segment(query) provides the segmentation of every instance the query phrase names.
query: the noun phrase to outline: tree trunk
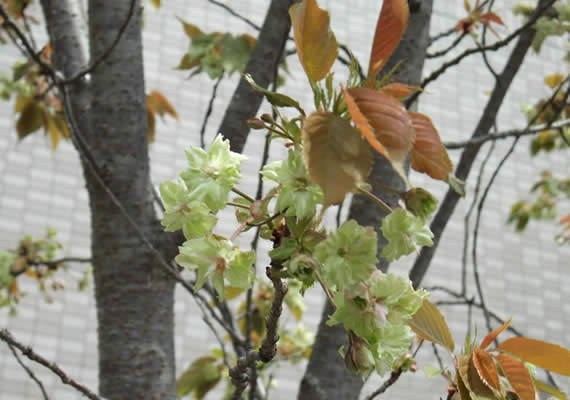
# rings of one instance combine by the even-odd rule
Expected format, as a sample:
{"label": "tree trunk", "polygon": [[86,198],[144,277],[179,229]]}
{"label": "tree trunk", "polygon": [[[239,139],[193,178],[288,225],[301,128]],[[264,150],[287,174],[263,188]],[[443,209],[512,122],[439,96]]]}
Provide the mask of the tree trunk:
{"label": "tree trunk", "polygon": [[[76,145],[78,138],[83,138],[87,146],[81,152],[90,203],[92,232],[91,240],[98,322],[99,368],[99,393],[111,400],[136,399],[176,399],[173,327],[173,305],[174,281],[166,277],[156,265],[156,261],[106,191],[113,192],[129,215],[151,241],[156,242],[164,236],[154,210],[150,183],[140,17],[141,4],[137,1],[134,12],[119,41],[110,53],[90,74],[90,81],[81,78],[66,90],[76,124],[72,126]],[[80,15],[73,0],[42,0],[54,52],[55,67],[67,78],[74,76],[86,65],[85,47],[82,43]],[[131,0],[89,0],[89,33],[91,60],[95,60],[110,48],[129,14]],[[103,187],[96,178],[94,169],[85,161],[87,151],[89,158],[95,161],[107,188]]]}
{"label": "tree trunk", "polygon": [[[327,317],[335,311],[328,300],[324,308],[310,360],[300,387],[298,400],[322,399],[332,400],[337,399],[341,400],[358,399],[364,382],[361,377],[352,373],[347,369],[338,353],[339,347],[347,345],[347,335],[342,325],[326,326]],[[433,0],[409,0],[410,16],[407,32],[383,71],[388,71],[398,62],[405,60],[395,80],[413,85],[419,85],[429,38],[429,30]],[[354,195],[348,218],[354,219],[361,225],[379,228],[382,220],[386,216],[387,212],[365,197]],[[386,186],[403,189],[404,183],[385,158],[376,154],[374,166],[369,179],[370,183],[378,182]],[[397,208],[398,196],[375,186],[373,193]],[[388,241],[379,233],[378,238],[378,250],[379,268],[384,271],[388,270],[388,262],[379,255]]]}

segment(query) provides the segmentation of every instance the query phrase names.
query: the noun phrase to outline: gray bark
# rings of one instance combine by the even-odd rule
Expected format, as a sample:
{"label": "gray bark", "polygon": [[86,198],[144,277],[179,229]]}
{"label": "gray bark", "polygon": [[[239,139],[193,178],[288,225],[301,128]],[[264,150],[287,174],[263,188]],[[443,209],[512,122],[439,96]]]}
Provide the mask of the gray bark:
{"label": "gray bark", "polygon": [[[526,55],[537,32],[530,27],[522,32],[502,72],[498,75],[494,88],[473,134],[472,139],[487,135],[492,127],[503,102],[504,98]],[[452,215],[460,197],[454,190],[449,189],[444,198],[439,209],[432,222],[430,227],[434,235],[434,245],[430,247],[423,247],[409,274],[414,287],[418,288],[429,267],[447,223]],[[456,176],[462,180],[466,180],[482,144],[477,144],[467,147],[461,156],[455,172]],[[543,13],[549,8],[545,5],[551,4],[553,0],[540,0],[534,14]]]}
{"label": "gray bark", "polygon": [[[347,345],[347,333],[342,325],[326,326],[327,317],[335,311],[328,300],[324,307],[315,342],[309,363],[300,387],[298,400],[320,399],[341,400],[357,399],[364,383],[361,377],[350,372],[345,366],[337,351],[339,347]],[[429,30],[433,0],[409,0],[410,15],[408,30],[383,71],[389,71],[396,63],[405,60],[396,77],[396,81],[419,86],[427,47],[429,40]],[[354,195],[348,217],[354,219],[360,224],[378,229],[387,212],[366,197]],[[375,162],[369,180],[373,184],[377,182],[393,188],[404,189],[404,183],[385,158],[375,154]],[[375,186],[373,193],[391,205],[397,208],[398,196]],[[379,256],[387,242],[383,235],[378,234],[378,250],[379,268],[383,271],[388,270],[388,262]]]}
{"label": "gray bark", "polygon": [[[91,212],[92,247],[98,322],[99,370],[99,391],[102,396],[114,400],[131,399],[176,399],[173,330],[173,303],[174,281],[164,275],[157,266],[154,258],[94,176],[94,169],[83,162]],[[112,191],[147,237],[157,243],[164,238],[153,207],[153,197],[150,189],[145,97],[140,18],[140,4],[138,0],[136,10],[116,47],[90,74],[90,82],[83,78],[73,83],[67,90],[77,129],[73,134],[84,138],[86,146],[77,146],[83,161],[87,158],[94,160],[106,186]],[[42,0],[54,52],[55,67],[67,78],[73,77],[87,64],[81,34],[81,16],[73,0]],[[90,59],[96,59],[110,47],[127,16],[131,0],[89,0]]]}
{"label": "gray bark", "polygon": [[[299,0],[272,0],[268,10],[255,47],[247,64],[245,72],[251,75],[257,84],[266,89],[274,79],[291,26],[288,11],[291,5]],[[249,131],[247,120],[255,116],[263,99],[263,95],[253,90],[247,81],[242,77],[227,109],[219,129],[223,136],[229,139],[232,151],[241,153],[245,145]]]}

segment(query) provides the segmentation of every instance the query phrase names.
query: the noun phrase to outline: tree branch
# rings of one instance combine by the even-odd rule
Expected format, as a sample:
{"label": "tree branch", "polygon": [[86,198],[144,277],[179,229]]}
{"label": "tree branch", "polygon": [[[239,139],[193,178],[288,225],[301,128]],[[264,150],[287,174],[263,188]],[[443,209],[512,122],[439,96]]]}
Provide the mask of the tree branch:
{"label": "tree branch", "polygon": [[[495,86],[472,136],[474,138],[486,136],[493,125],[504,98],[528,51],[536,34],[535,30],[527,23],[525,29],[521,30],[519,39],[510,55],[506,65],[496,81]],[[441,204],[439,209],[430,226],[434,236],[433,247],[423,247],[409,274],[411,280],[415,288],[419,286],[429,266],[437,248],[443,232],[460,198],[454,190],[449,189]],[[466,180],[479,150],[481,145],[474,145],[467,148],[462,154],[456,169],[456,176],[462,180]],[[530,20],[535,21],[555,0],[540,0],[539,5]]]}
{"label": "tree branch", "polygon": [[520,137],[535,134],[550,129],[560,129],[570,125],[570,119],[564,119],[566,120],[557,121],[551,124],[543,124],[521,129],[514,129],[508,130],[494,134],[490,134],[477,137],[473,137],[470,139],[465,141],[445,142],[444,145],[448,150],[460,149],[471,146],[480,145],[489,141],[494,141],[506,139],[512,137]]}
{"label": "tree branch", "polygon": [[17,361],[19,365],[23,368],[31,379],[37,384],[39,388],[42,393],[44,400],[49,400],[49,397],[46,391],[42,381],[38,378],[30,368],[24,364],[17,352],[12,344],[8,344],[8,346],[12,353],[14,357]]}
{"label": "tree branch", "polygon": [[60,378],[63,383],[72,387],[91,400],[101,400],[101,398],[86,387],[68,376],[65,372],[54,363],[50,362],[40,355],[36,353],[29,347],[25,346],[14,338],[7,329],[0,329],[0,339],[6,343],[11,347],[17,348],[21,353],[29,359],[47,368]]}
{"label": "tree branch", "polygon": [[[509,43],[523,32],[527,31],[535,23],[537,19],[545,13],[556,0],[546,0],[541,2],[531,17],[519,28],[504,39],[496,42],[488,46],[480,46],[475,48],[471,48],[466,50],[454,58],[444,63],[423,80],[420,86],[421,88],[425,88],[430,83],[434,81],[445,72],[449,68],[458,64],[465,58],[473,54],[488,51],[495,51],[509,44]],[[406,105],[410,105],[417,99],[421,92],[416,92],[406,101]]]}
{"label": "tree branch", "polygon": [[270,312],[266,320],[267,332],[259,351],[249,351],[247,355],[238,360],[236,366],[231,369],[229,373],[233,384],[235,386],[235,390],[231,397],[231,400],[241,400],[243,392],[246,388],[249,381],[248,369],[252,370],[256,368],[256,361],[267,363],[275,357],[277,350],[276,345],[280,337],[277,332],[278,322],[282,312],[282,307],[284,298],[288,291],[287,284],[278,277],[277,273],[281,269],[277,266],[267,267],[266,274],[273,284],[275,290]]}
{"label": "tree branch", "polygon": [[392,371],[390,377],[375,391],[366,398],[366,400],[372,400],[381,394],[385,392],[391,386],[396,383],[403,371],[400,367],[398,370]]}
{"label": "tree branch", "polygon": [[[272,80],[276,66],[280,62],[286,40],[287,41],[290,29],[289,7],[298,0],[272,0],[256,43],[245,70],[245,74],[250,74],[258,85],[264,88],[268,87]],[[249,132],[247,120],[255,116],[263,99],[263,94],[255,91],[247,81],[242,77],[227,109],[219,129],[223,136],[229,139],[232,151],[241,153],[245,145]]]}

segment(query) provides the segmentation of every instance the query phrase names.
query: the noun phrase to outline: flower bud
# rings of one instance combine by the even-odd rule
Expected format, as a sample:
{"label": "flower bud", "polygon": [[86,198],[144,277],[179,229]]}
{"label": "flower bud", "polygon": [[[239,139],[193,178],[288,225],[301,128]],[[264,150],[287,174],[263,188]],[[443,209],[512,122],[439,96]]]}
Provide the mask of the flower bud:
{"label": "flower bud", "polygon": [[405,200],[406,207],[412,214],[426,221],[437,208],[437,199],[433,196],[427,191],[421,188],[413,188],[402,195],[404,202]]}
{"label": "flower bud", "polygon": [[263,121],[258,118],[251,118],[247,120],[247,126],[251,129],[257,129],[255,130],[265,129],[265,125]]}
{"label": "flower bud", "polygon": [[354,373],[367,372],[374,366],[373,358],[364,341],[359,337],[350,332],[350,343],[344,358],[345,366]]}

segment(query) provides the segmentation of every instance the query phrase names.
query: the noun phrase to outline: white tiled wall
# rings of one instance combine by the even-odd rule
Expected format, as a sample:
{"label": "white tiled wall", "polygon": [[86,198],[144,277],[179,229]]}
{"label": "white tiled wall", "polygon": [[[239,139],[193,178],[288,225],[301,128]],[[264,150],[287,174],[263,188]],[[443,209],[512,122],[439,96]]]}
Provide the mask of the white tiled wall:
{"label": "white tiled wall", "polygon": [[[483,214],[479,244],[479,266],[488,305],[502,317],[514,316],[514,325],[529,336],[570,346],[570,308],[566,301],[570,295],[570,249],[557,247],[553,242],[554,226],[532,222],[524,234],[516,234],[505,223],[511,203],[525,196],[533,181],[544,167],[567,175],[569,164],[565,152],[530,159],[527,139],[523,139],[495,183]],[[53,154],[44,135],[37,134],[17,142],[11,104],[0,103],[0,248],[13,248],[24,233],[41,235],[48,226],[56,228],[68,255],[89,257],[90,237],[87,197],[77,155],[70,143],[63,143]],[[151,148],[152,174],[155,182],[173,178],[186,165],[183,149],[198,142],[198,135],[213,83],[206,77],[200,76],[187,80],[185,74],[174,70],[188,42],[175,15],[197,24],[205,31],[254,32],[248,26],[207,1],[166,0],[160,12],[148,7],[145,13],[145,67],[148,90],[158,89],[171,99],[182,119],[158,124],[156,143]],[[31,283],[23,286],[29,293],[18,308],[18,315],[10,318],[4,310],[0,311],[0,327],[8,327],[15,336],[58,364],[71,375],[93,389],[97,384],[96,318],[91,289],[84,293],[77,292],[74,283],[83,266],[73,266],[68,276],[68,289],[55,295],[53,304],[46,304]],[[422,98],[421,110],[431,116],[445,140],[463,140],[471,135],[493,83],[492,77],[486,72],[480,56],[476,55],[449,70],[444,79],[431,84]],[[546,42],[540,57],[529,54],[497,118],[499,130],[524,126],[525,121],[519,109],[521,103],[531,103],[548,93],[542,82],[543,76],[555,72],[566,73],[561,62],[563,47],[561,41]],[[368,60],[369,47],[381,1],[362,0],[346,2],[321,0],[319,4],[331,10],[332,26],[339,41],[347,44],[365,66]],[[444,235],[426,280],[425,285],[446,285],[459,290],[464,216],[471,201],[479,163],[487,151],[485,146],[467,183],[468,197],[461,201]],[[184,291],[178,291],[176,307],[176,346],[177,366],[181,369],[215,343],[202,322],[194,303]],[[0,343],[0,400],[40,399],[41,395],[4,346]],[[445,396],[446,384],[441,378],[428,379],[420,372],[403,376],[385,397],[392,399],[438,399]],[[445,30],[454,25],[464,12],[461,1],[436,0],[431,34]],[[264,135],[253,130],[246,148],[249,160],[244,163],[243,189],[253,193]],[[273,399],[293,399],[305,364],[293,367],[281,366],[277,372],[278,386],[273,393]],[[291,75],[282,91],[295,96],[310,110],[312,103],[309,87],[296,58],[289,58]],[[235,76],[221,83],[207,133],[207,143],[212,140],[237,82]],[[240,13],[261,25],[268,0],[244,0],[227,3]],[[55,400],[78,399],[78,395],[37,366],[33,366]],[[458,343],[462,343],[466,328],[466,308],[448,307],[443,309]],[[316,289],[307,294],[308,311],[304,318],[305,324],[313,328],[318,322],[323,299]],[[509,12],[514,0],[495,2],[507,28],[498,30],[503,37],[517,27],[520,21]],[[414,173],[410,180],[417,186],[423,185],[440,197],[445,191],[446,186]],[[0,47],[0,72],[9,72],[10,66],[19,56],[12,47]],[[485,183],[511,142],[498,143],[484,176]],[[488,54],[492,63],[499,71],[508,56],[506,51]],[[414,259],[410,258],[392,265],[393,271],[404,275]],[[423,362],[435,363],[426,345],[418,357]],[[372,392],[381,380],[373,377],[365,386],[365,393]],[[437,68],[442,59],[427,62],[424,75]],[[486,328],[479,313],[474,311],[478,332]],[[455,53],[475,44],[468,37]],[[346,69],[338,64],[336,69],[338,78],[346,76]],[[559,379],[565,389],[570,389],[569,379]],[[271,153],[274,158],[281,151],[276,144]],[[250,239],[246,236],[239,243],[247,247]],[[451,150],[451,156],[456,162],[460,153]],[[470,273],[468,281],[473,295],[473,279]],[[445,47],[451,39],[439,42],[437,46]],[[230,211],[222,215],[232,222]]]}

